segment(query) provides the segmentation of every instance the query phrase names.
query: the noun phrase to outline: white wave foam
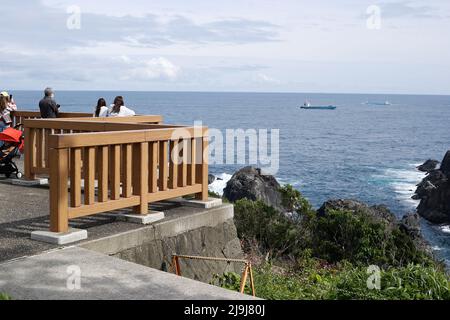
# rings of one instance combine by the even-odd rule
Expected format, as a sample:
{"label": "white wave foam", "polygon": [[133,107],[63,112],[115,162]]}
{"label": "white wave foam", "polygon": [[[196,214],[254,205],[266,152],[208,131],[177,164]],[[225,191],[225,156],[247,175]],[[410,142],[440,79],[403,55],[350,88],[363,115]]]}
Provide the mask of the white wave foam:
{"label": "white wave foam", "polygon": [[232,175],[231,174],[223,173],[219,175],[216,175],[216,180],[212,183],[209,186],[209,191],[216,193],[222,196],[223,194],[223,190],[226,186],[227,182],[231,179]]}
{"label": "white wave foam", "polygon": [[442,225],[444,226],[440,226],[439,228],[442,232],[446,233],[450,233],[450,225]]}
{"label": "white wave foam", "polygon": [[385,181],[391,186],[395,194],[395,198],[413,207],[418,206],[419,200],[411,199],[416,189],[416,185],[424,178],[426,174],[417,170],[416,168],[416,164],[410,164],[410,169],[396,169],[390,168],[385,170],[380,174],[372,176],[377,179],[381,179]]}

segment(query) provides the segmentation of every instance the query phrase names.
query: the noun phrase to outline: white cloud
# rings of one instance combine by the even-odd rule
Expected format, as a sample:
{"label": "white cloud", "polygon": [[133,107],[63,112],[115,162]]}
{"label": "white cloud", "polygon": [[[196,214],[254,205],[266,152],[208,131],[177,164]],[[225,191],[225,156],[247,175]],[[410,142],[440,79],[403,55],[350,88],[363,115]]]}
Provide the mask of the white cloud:
{"label": "white cloud", "polygon": [[143,61],[135,61],[126,56],[121,56],[121,60],[132,67],[127,71],[122,79],[127,80],[131,79],[150,80],[175,80],[178,78],[181,68],[166,58],[162,57],[148,59]]}
{"label": "white cloud", "polygon": [[273,84],[280,84],[281,82],[279,80],[262,73],[258,73],[260,74],[257,74],[257,78],[256,78],[258,82],[268,83]]}

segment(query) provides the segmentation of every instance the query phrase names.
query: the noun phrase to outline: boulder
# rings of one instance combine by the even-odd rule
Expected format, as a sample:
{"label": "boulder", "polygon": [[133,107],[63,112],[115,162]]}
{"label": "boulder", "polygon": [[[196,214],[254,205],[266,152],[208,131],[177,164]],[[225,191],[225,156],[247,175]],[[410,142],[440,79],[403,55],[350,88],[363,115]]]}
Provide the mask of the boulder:
{"label": "boulder", "polygon": [[208,174],[208,185],[212,184],[216,179],[216,177],[214,175],[210,174]]}
{"label": "boulder", "polygon": [[418,214],[433,223],[446,223],[450,222],[450,149],[446,154],[439,169],[430,171],[428,175],[418,184],[413,199],[420,200],[417,210]]}
{"label": "boulder", "polygon": [[425,172],[429,172],[436,169],[436,168],[439,163],[440,162],[436,160],[428,159],[423,164],[418,166],[417,169],[420,171]]}
{"label": "boulder", "polygon": [[282,212],[286,211],[282,204],[282,196],[279,190],[280,186],[274,176],[262,174],[260,169],[249,166],[247,166],[235,172],[231,179],[228,181],[224,191],[223,197],[227,199],[231,202],[246,198],[253,201],[260,200],[269,205]]}

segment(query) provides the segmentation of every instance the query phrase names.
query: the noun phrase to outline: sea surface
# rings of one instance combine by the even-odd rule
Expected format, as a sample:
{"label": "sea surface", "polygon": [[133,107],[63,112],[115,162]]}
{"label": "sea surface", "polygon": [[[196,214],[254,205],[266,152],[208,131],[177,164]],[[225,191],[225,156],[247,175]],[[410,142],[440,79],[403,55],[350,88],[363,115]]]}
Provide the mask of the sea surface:
{"label": "sea surface", "polygon": [[[162,114],[165,123],[193,125],[194,121],[202,121],[204,125],[222,130],[229,129],[280,129],[279,169],[276,176],[280,183],[289,183],[299,190],[317,207],[329,198],[353,198],[372,204],[385,204],[400,217],[406,213],[414,211],[418,202],[411,199],[416,185],[425,176],[414,168],[429,158],[441,160],[450,146],[450,96],[381,95],[277,93],[212,93],[190,92],[139,92],[61,91],[56,93],[56,99],[64,111],[92,112],[98,97],[104,97],[110,104],[116,95],[124,96],[126,104],[140,114]],[[423,231],[438,256],[450,264],[450,225],[434,226],[423,220]],[[226,182],[242,164],[220,164],[210,166],[210,172],[221,178],[212,185],[214,191],[221,192]],[[20,110],[35,110],[42,93],[35,91],[17,91],[12,93]],[[337,110],[303,110],[299,108],[306,99],[313,105],[337,105]],[[387,106],[369,105],[364,102],[383,102],[387,100],[392,104]]]}

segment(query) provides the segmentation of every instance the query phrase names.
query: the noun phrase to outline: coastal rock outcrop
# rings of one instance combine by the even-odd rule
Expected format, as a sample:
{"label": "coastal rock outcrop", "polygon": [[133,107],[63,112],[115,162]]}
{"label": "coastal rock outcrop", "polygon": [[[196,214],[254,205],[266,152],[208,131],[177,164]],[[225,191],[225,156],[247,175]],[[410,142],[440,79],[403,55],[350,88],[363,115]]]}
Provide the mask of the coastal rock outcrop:
{"label": "coastal rock outcrop", "polygon": [[420,171],[425,172],[429,172],[436,169],[436,168],[439,163],[439,161],[431,159],[427,159],[422,165],[417,166],[417,169]]}
{"label": "coastal rock outcrop", "polygon": [[329,210],[344,210],[352,212],[354,214],[363,214],[368,216],[374,219],[374,221],[383,222],[387,224],[387,225],[391,225],[397,222],[395,215],[384,205],[379,205],[369,206],[366,204],[357,200],[347,199],[334,199],[324,202],[322,205],[317,211],[318,216],[325,216]]}
{"label": "coastal rock outcrop", "polygon": [[400,219],[397,219],[395,215],[384,205],[376,205],[370,206],[357,200],[341,199],[327,200],[317,211],[318,216],[324,216],[331,210],[342,210],[349,211],[356,215],[364,215],[370,217],[374,221],[383,223],[387,226],[388,230],[400,230],[409,236],[418,250],[431,254],[432,251],[428,243],[424,240],[421,229],[419,215],[415,213],[409,213],[405,215]]}
{"label": "coastal rock outcrop", "polygon": [[439,169],[430,171],[428,175],[418,184],[413,199],[420,200],[417,210],[418,214],[429,221],[435,223],[446,223],[450,222],[450,149],[446,154]]}
{"label": "coastal rock outcrop", "polygon": [[231,202],[234,202],[240,199],[246,198],[249,200],[260,200],[269,205],[282,212],[286,211],[282,204],[282,196],[279,191],[280,185],[277,181],[274,176],[262,174],[260,169],[248,166],[237,171],[227,183],[226,187],[225,187],[223,196]]}

